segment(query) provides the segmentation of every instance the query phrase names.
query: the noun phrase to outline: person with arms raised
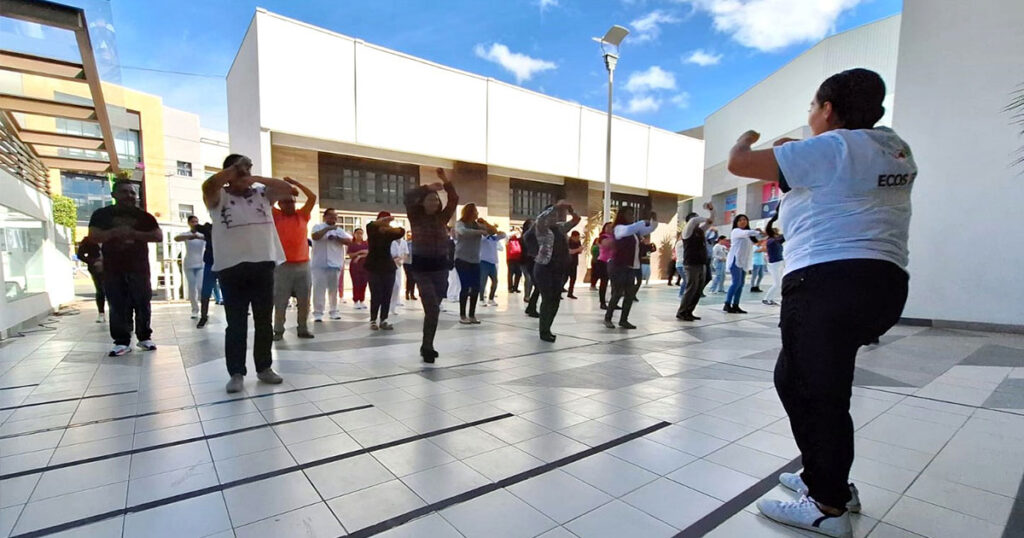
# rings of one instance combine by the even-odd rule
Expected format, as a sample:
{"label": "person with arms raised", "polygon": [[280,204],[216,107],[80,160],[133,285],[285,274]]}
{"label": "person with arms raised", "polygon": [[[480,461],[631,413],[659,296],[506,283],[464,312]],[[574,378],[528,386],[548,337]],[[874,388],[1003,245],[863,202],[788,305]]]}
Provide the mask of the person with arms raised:
{"label": "person with arms raised", "polygon": [[309,264],[310,250],[307,237],[308,225],[317,197],[308,187],[286,176],[285,181],[299,189],[307,197],[304,205],[297,210],[295,197],[290,195],[277,200],[279,208],[273,208],[273,219],[285,256],[285,261],[276,267],[274,275],[274,341],[282,340],[284,333],[284,322],[289,299],[295,296],[297,303],[297,334],[299,338],[314,338],[308,327],[311,276]]}

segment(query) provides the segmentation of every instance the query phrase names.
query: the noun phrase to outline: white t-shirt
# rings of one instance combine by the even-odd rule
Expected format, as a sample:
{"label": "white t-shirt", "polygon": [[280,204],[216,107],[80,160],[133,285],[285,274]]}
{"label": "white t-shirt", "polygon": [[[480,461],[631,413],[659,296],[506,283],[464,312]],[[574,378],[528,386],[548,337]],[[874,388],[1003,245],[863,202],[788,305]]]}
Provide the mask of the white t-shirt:
{"label": "white t-shirt", "polygon": [[[314,239],[311,260],[311,266],[315,268],[331,268],[340,269],[344,268],[344,263],[346,251],[345,245],[336,240],[328,239],[332,237],[343,239],[352,239],[352,235],[340,228],[326,232],[319,240]],[[312,233],[316,233],[331,226],[325,223],[315,224],[312,229]]]}
{"label": "white t-shirt", "polygon": [[917,174],[917,168],[908,145],[889,128],[880,128],[857,130],[833,130],[803,141],[788,143],[773,149],[779,166],[789,190],[780,204],[780,219],[786,232],[785,255],[787,273],[816,264],[848,259],[873,259],[893,262],[905,269],[908,263],[908,236],[911,213],[911,190]]}
{"label": "white t-shirt", "polygon": [[285,258],[273,219],[271,205],[266,195],[265,186],[257,183],[241,196],[232,195],[225,190],[221,191],[218,205],[210,208],[214,238],[214,271],[220,271],[245,262],[263,262],[272,261],[278,264],[282,263]]}
{"label": "white t-shirt", "polygon": [[675,257],[675,261],[676,265],[683,265],[684,257],[684,241],[680,239],[676,241],[674,245]]}
{"label": "white t-shirt", "polygon": [[[391,258],[400,258],[404,265],[405,261],[410,255],[408,243],[404,237],[391,242],[390,249]],[[411,259],[409,259],[409,263],[411,263]]]}
{"label": "white t-shirt", "polygon": [[182,266],[186,269],[204,268],[203,254],[206,244],[205,239],[189,239],[184,241],[185,245],[185,254]]}
{"label": "white t-shirt", "polygon": [[741,269],[745,271],[749,270],[752,265],[752,255],[755,243],[749,238],[755,237],[760,233],[755,230],[747,230],[735,228],[730,232],[731,246],[726,261],[726,269],[731,268],[734,263]]}

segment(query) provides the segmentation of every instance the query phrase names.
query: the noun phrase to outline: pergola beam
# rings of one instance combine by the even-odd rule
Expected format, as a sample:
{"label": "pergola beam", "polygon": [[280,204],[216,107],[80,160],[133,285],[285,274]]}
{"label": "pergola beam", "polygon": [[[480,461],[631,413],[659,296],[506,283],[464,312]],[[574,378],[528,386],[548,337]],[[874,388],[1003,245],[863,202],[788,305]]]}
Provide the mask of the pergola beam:
{"label": "pergola beam", "polygon": [[81,82],[85,82],[84,67],[80,64],[38,56],[5,50],[0,50],[0,69],[57,79]]}
{"label": "pergola beam", "polygon": [[17,112],[60,118],[91,121],[99,119],[97,109],[92,106],[81,105],[65,103],[49,100],[18,96],[10,94],[0,94],[0,109]]}
{"label": "pergola beam", "polygon": [[48,167],[62,170],[88,172],[88,173],[101,174],[110,171],[110,166],[109,162],[86,159],[63,157],[43,156],[39,159]]}
{"label": "pergola beam", "polygon": [[102,138],[48,132],[44,131],[28,130],[22,130],[17,134],[22,141],[29,144],[72,148],[94,150],[105,150],[105,145]]}

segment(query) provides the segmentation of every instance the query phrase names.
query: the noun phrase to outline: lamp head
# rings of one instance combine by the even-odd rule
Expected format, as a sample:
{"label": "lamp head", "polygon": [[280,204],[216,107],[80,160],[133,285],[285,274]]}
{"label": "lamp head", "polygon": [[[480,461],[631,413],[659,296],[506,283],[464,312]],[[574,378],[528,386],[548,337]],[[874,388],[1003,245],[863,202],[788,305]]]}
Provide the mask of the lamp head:
{"label": "lamp head", "polygon": [[629,34],[629,30],[624,27],[617,25],[613,25],[606,33],[604,37],[599,40],[602,42],[617,47],[619,46],[625,37]]}

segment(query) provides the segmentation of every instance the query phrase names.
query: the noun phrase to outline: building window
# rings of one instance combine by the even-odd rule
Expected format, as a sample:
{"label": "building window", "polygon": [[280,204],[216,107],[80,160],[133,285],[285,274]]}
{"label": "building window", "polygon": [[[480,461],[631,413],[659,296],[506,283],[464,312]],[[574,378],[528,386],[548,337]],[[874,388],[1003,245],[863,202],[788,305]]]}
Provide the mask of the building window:
{"label": "building window", "polygon": [[43,221],[4,206],[0,205],[0,260],[3,270],[4,293],[8,303],[34,293],[45,291],[45,276],[44,257],[42,248],[47,236]]}
{"label": "building window", "polygon": [[88,223],[94,211],[112,203],[110,184],[107,178],[85,174],[61,171],[61,188],[62,194],[74,200],[77,208],[77,221],[83,224]]}
{"label": "building window", "polygon": [[542,212],[547,206],[552,205],[564,196],[564,186],[512,178],[510,182],[510,211],[512,219],[527,219],[534,218]]}
{"label": "building window", "polygon": [[189,216],[195,215],[194,206],[190,204],[178,204],[178,215],[179,221],[183,222],[187,222]]}
{"label": "building window", "polygon": [[628,207],[633,209],[634,215],[637,219],[645,218],[649,214],[651,207],[650,198],[647,196],[633,195],[613,192],[612,197],[611,204],[614,211],[622,207]]}
{"label": "building window", "polygon": [[177,161],[177,175],[185,177],[192,177],[192,164],[189,162],[181,161]]}
{"label": "building window", "polygon": [[320,153],[319,159],[320,187],[321,198],[343,202],[345,208],[361,210],[364,208],[404,210],[404,196],[407,191],[417,187],[419,183],[419,166],[377,160],[356,158]]}

